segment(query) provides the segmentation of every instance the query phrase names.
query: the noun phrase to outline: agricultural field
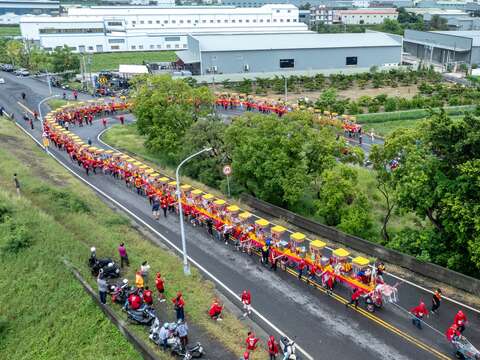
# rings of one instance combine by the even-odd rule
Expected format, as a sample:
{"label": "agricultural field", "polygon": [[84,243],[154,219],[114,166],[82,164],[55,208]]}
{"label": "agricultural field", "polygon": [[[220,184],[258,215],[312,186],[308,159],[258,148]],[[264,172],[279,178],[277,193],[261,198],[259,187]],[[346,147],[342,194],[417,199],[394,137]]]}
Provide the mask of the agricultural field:
{"label": "agricultural field", "polygon": [[126,52],[104,53],[93,54],[91,69],[92,72],[96,72],[104,70],[118,70],[119,65],[124,64],[135,64],[140,65],[145,62],[171,62],[176,60],[176,56],[174,51],[146,51],[142,52]]}
{"label": "agricultural field", "polygon": [[[118,244],[124,241],[128,249],[131,264],[139,264],[146,259],[152,267],[152,271],[161,271],[166,281],[166,298],[173,298],[177,291],[183,291],[188,305],[187,312],[190,322],[204,331],[207,336],[225,344],[225,348],[239,356],[244,348],[244,343],[236,334],[247,331],[246,326],[233,315],[226,313],[221,326],[211,321],[206,312],[215,296],[213,285],[202,278],[194,268],[191,277],[184,277],[181,260],[171,252],[152,244],[132,227],[129,219],[115,212],[102,202],[96,194],[75,178],[55,161],[47,156],[10,122],[0,118],[0,231],[0,282],[4,286],[0,298],[3,307],[0,316],[0,358],[9,359],[97,358],[100,352],[102,358],[115,359],[140,359],[141,357],[99,310],[74,277],[64,266],[62,259],[68,259],[96,289],[94,281],[86,267],[90,247],[95,246],[99,255],[116,257]],[[132,331],[149,344],[148,333],[143,327],[131,326]],[[13,172],[18,174],[21,187],[21,196],[17,196],[13,183]],[[135,267],[131,267],[123,274],[133,282]],[[158,354],[161,359],[171,359],[170,355],[159,350]],[[124,317],[119,306],[113,308]],[[173,307],[168,305],[168,313],[173,313]],[[150,285],[154,289],[153,278]]]}
{"label": "agricultural field", "polygon": [[0,37],[9,36],[19,36],[21,35],[20,28],[19,26],[0,26]]}

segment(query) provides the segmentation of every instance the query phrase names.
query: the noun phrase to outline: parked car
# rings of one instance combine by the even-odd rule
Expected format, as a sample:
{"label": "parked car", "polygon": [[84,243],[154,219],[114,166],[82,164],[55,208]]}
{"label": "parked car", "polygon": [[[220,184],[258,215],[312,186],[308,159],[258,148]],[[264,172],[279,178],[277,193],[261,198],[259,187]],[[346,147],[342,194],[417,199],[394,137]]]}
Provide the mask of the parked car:
{"label": "parked car", "polygon": [[5,80],[2,78],[0,78],[0,84],[5,84]]}
{"label": "parked car", "polygon": [[21,68],[17,69],[14,73],[16,74],[14,75],[21,76],[28,76],[30,75],[29,71],[23,68]]}
{"label": "parked car", "polygon": [[1,70],[7,72],[13,72],[14,70],[14,66],[11,64],[2,64],[0,67]]}

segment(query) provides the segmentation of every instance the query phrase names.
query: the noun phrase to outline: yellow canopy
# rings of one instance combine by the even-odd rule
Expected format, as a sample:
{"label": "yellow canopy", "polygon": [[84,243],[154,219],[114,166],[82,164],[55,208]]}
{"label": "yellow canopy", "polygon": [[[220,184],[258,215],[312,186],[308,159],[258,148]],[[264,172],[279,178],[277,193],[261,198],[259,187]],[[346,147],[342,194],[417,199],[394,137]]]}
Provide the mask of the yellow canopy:
{"label": "yellow canopy", "polygon": [[239,213],[239,217],[243,220],[245,220],[251,217],[252,215],[252,214],[248,212],[244,212],[240,214]]}
{"label": "yellow canopy", "polygon": [[145,171],[146,174],[151,174],[155,172],[153,169],[148,169],[146,170]]}
{"label": "yellow canopy", "polygon": [[129,156],[127,155],[123,155],[121,156],[120,157],[120,158],[125,160],[129,158]]}
{"label": "yellow canopy", "polygon": [[191,185],[185,184],[183,185],[181,185],[181,190],[186,191],[190,190],[192,188]]}
{"label": "yellow canopy", "polygon": [[148,169],[148,166],[146,165],[142,165],[138,167],[140,168],[138,169],[143,169],[141,170],[145,169]]}
{"label": "yellow canopy", "polygon": [[218,206],[224,205],[225,204],[225,200],[221,199],[218,199],[214,201],[214,204]]}
{"label": "yellow canopy", "polygon": [[134,164],[132,165],[138,166],[142,165],[142,163],[138,161],[135,161],[131,163]]}
{"label": "yellow canopy", "polygon": [[84,144],[79,147],[83,148],[88,148],[89,146],[85,144]]}
{"label": "yellow canopy", "polygon": [[161,175],[155,172],[150,175],[152,177],[157,177]]}
{"label": "yellow canopy", "polygon": [[350,253],[346,250],[342,248],[339,248],[333,251],[333,255],[339,257],[347,257]]}
{"label": "yellow canopy", "polygon": [[279,225],[277,225],[272,228],[271,227],[271,232],[274,233],[280,233],[278,234],[285,232],[287,229]]}
{"label": "yellow canopy", "polygon": [[255,221],[256,224],[260,226],[265,227],[269,225],[269,222],[267,220],[263,219],[259,219]]}
{"label": "yellow canopy", "polygon": [[319,250],[323,249],[326,245],[326,243],[322,241],[317,239],[318,240],[313,240],[310,244],[311,248],[318,250]]}
{"label": "yellow canopy", "polygon": [[215,197],[211,194],[205,194],[204,196],[203,194],[203,199],[208,200],[210,200]]}
{"label": "yellow canopy", "polygon": [[202,190],[196,189],[191,192],[193,195],[201,195],[203,193]]}
{"label": "yellow canopy", "polygon": [[74,139],[74,142],[77,144],[83,144],[84,142],[80,139]]}
{"label": "yellow canopy", "polygon": [[163,177],[159,179],[159,181],[165,183],[169,181],[170,179],[166,177]]}
{"label": "yellow canopy", "polygon": [[108,154],[112,154],[115,152],[112,150],[106,150],[105,153]]}
{"label": "yellow canopy", "polygon": [[119,152],[117,152],[112,155],[114,156],[122,156],[123,154]]}
{"label": "yellow canopy", "polygon": [[238,206],[234,205],[229,206],[227,207],[227,211],[232,212],[236,212],[240,210]]}
{"label": "yellow canopy", "polygon": [[301,242],[305,240],[306,236],[305,234],[298,232],[294,232],[296,233],[291,234],[290,238],[295,241],[297,242]]}
{"label": "yellow canopy", "polygon": [[171,181],[167,184],[171,186],[176,186],[177,184],[177,182],[175,181]]}
{"label": "yellow canopy", "polygon": [[97,150],[97,148],[92,146],[93,147],[89,147],[88,149],[89,151],[93,151],[93,152]]}
{"label": "yellow canopy", "polygon": [[358,265],[361,266],[367,266],[370,262],[369,260],[363,257],[360,256],[356,256],[352,261],[353,263]]}

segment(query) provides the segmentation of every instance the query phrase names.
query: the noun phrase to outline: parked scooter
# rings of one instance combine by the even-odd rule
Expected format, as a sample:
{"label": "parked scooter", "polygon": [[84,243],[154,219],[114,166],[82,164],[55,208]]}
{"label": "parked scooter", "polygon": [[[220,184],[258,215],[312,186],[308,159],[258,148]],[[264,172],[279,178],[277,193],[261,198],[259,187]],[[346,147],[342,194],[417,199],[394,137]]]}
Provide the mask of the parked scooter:
{"label": "parked scooter", "polygon": [[128,286],[128,279],[123,279],[122,283],[118,284],[113,284],[109,286],[109,291],[111,295],[112,302],[124,305],[130,294],[130,290]]}
{"label": "parked scooter", "polygon": [[111,258],[99,259],[96,256],[96,251],[95,247],[92,247],[90,257],[88,262],[91,269],[92,276],[98,276],[100,268],[103,269],[103,273],[104,277],[109,278],[116,278],[120,276],[120,268]]}
{"label": "parked scooter", "polygon": [[194,345],[183,349],[180,339],[176,330],[178,324],[174,323],[169,323],[161,324],[159,319],[156,317],[150,329],[150,333],[149,337],[156,345],[163,346],[161,339],[160,333],[163,328],[168,329],[167,348],[171,350],[172,354],[178,356],[183,360],[189,360],[195,358],[200,358],[204,355],[204,351],[203,347],[199,341]]}
{"label": "parked scooter", "polygon": [[286,337],[282,337],[280,340],[280,346],[281,350],[284,355],[284,359],[285,358],[289,360],[299,360],[299,356],[298,358],[296,354],[296,348],[294,340],[290,340]]}
{"label": "parked scooter", "polygon": [[133,322],[142,325],[151,325],[152,323],[156,318],[156,314],[155,310],[151,307],[145,304],[137,310],[133,310],[129,308],[126,309],[128,319]]}

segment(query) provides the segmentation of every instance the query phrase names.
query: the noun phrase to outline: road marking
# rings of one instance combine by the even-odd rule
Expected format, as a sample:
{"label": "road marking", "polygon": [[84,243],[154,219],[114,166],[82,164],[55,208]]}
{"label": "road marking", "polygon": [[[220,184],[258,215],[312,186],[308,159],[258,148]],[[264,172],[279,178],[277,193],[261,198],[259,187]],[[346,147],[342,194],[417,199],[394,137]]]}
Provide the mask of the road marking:
{"label": "road marking", "polygon": [[[181,254],[183,253],[181,249],[151,226],[127,208],[79,175],[71,169],[51,153],[49,153],[57,162],[79,179],[120,208],[125,212],[148,228],[165,242],[169,244],[174,249]],[[238,301],[241,302],[241,297],[232,290],[225,284],[216,277],[188,255],[188,260],[225,290]],[[264,322],[281,336],[284,337],[288,337],[287,335],[258,311],[255,308],[251,307],[252,312],[256,315]],[[44,149],[43,145],[32,135],[17,123],[15,122],[18,127],[27,134],[43,149]],[[314,360],[314,358],[296,343],[296,348],[309,360]]]}
{"label": "road marking", "polygon": [[34,112],[27,107],[27,106],[23,104],[19,101],[17,101],[17,104],[25,111],[31,114],[32,115],[34,115]]}
{"label": "road marking", "polygon": [[[385,273],[391,276],[396,279],[422,290],[433,295],[434,291],[433,291],[415,283],[401,277],[385,271]],[[446,300],[463,307],[475,313],[480,314],[480,310],[479,310],[461,302],[446,296],[442,296],[442,300]],[[122,151],[106,143],[101,140],[101,135],[111,128],[106,128],[100,132],[97,136],[97,141],[109,148],[117,152],[122,152]],[[334,249],[328,246],[325,248],[332,252]],[[255,213],[251,214],[258,219],[260,218]],[[286,232],[293,233],[290,229],[287,229]],[[167,178],[174,179],[167,175],[166,175]],[[277,225],[273,221],[271,225]],[[352,259],[351,255],[349,259]],[[166,174],[161,174],[164,175]]]}

